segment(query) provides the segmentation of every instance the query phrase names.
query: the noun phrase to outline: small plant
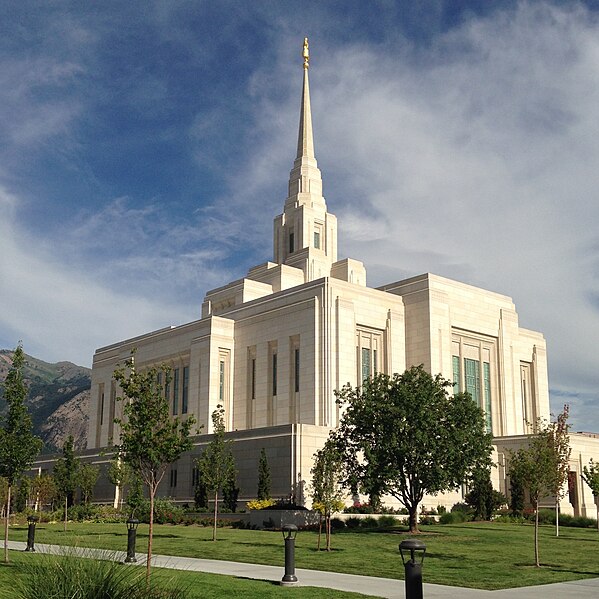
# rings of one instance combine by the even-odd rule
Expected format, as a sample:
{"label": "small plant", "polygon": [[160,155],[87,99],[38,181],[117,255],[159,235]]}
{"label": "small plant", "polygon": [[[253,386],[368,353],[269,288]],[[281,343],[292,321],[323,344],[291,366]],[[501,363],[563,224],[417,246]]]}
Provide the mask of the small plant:
{"label": "small plant", "polygon": [[268,498],[270,499],[264,499],[260,500],[260,499],[248,501],[246,505],[247,505],[247,509],[252,510],[261,510],[276,505],[276,500]]}

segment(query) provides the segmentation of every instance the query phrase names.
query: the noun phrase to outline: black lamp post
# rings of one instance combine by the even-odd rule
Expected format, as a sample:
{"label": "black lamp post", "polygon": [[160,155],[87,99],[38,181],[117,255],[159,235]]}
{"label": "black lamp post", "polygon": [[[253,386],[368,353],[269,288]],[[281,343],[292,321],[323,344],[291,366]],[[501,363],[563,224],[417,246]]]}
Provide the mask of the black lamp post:
{"label": "black lamp post", "polygon": [[30,552],[35,552],[34,541],[35,543],[35,532],[36,524],[40,518],[32,515],[27,517],[28,524],[28,528],[27,545],[25,551]]}
{"label": "black lamp post", "polygon": [[426,548],[425,544],[421,541],[414,539],[409,539],[402,541],[399,545],[399,549],[405,570],[405,593],[406,599],[423,599],[422,566],[425,554]]}
{"label": "black lamp post", "polygon": [[139,519],[131,518],[126,521],[128,533],[127,555],[124,563],[132,563],[137,562],[135,549],[136,543],[136,534],[137,528],[140,522]]}
{"label": "black lamp post", "polygon": [[291,524],[283,525],[282,532],[285,544],[285,574],[281,581],[281,585],[286,586],[290,586],[295,584],[299,581],[295,575],[295,559],[294,555],[295,551],[295,540],[298,530],[298,526]]}

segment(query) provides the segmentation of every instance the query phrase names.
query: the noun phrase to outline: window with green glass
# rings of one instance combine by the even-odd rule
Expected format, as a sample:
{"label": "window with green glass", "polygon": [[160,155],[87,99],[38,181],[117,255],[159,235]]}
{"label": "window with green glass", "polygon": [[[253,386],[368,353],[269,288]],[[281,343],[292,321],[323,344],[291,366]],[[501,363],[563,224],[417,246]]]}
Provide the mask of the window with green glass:
{"label": "window with green glass", "polygon": [[180,376],[180,372],[179,368],[175,368],[173,375],[173,415],[177,415],[179,406],[178,407],[179,396]]}
{"label": "window with green glass", "polygon": [[465,389],[471,396],[473,400],[477,405],[481,405],[480,398],[480,361],[466,358],[464,359]]}
{"label": "window with green glass", "polygon": [[371,377],[371,352],[370,348],[363,347],[361,351],[362,371],[362,379],[363,381]]}
{"label": "window with green glass", "polygon": [[491,398],[491,388],[490,365],[488,362],[483,362],[483,374],[484,396],[484,400],[485,404],[484,407],[486,423],[488,432],[491,432],[492,428]]}
{"label": "window with green glass", "polygon": [[454,393],[458,393],[461,391],[460,386],[461,388],[460,381],[460,360],[459,356],[452,356],[453,370]]}
{"label": "window with green glass", "polygon": [[189,379],[189,367],[183,367],[183,376],[182,399],[182,404],[181,408],[182,414],[186,414],[188,410],[188,401]]}

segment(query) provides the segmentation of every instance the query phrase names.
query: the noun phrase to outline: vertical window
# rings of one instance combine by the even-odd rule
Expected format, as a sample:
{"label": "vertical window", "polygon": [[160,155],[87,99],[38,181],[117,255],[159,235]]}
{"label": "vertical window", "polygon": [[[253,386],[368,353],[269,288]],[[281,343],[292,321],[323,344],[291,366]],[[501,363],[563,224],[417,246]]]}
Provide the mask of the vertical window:
{"label": "vertical window", "polygon": [[165,382],[164,391],[164,396],[166,401],[170,406],[170,385],[171,381],[170,380],[170,376],[168,376]]}
{"label": "vertical window", "polygon": [[298,347],[294,351],[294,391],[297,393],[300,389],[300,351]]}
{"label": "vertical window", "polygon": [[465,358],[464,360],[465,382],[466,391],[470,394],[475,403],[480,406],[480,362],[476,360]]}
{"label": "vertical window", "polygon": [[289,253],[293,253],[294,251],[294,234],[295,233],[291,232],[289,234]]}
{"label": "vertical window", "polygon": [[277,355],[275,352],[272,356],[272,395],[275,396],[277,395]]}
{"label": "vertical window", "polygon": [[100,425],[103,425],[104,415],[104,404],[105,400],[104,389],[103,383],[101,386],[100,403]]}
{"label": "vertical window", "polygon": [[487,428],[487,432],[491,432],[492,427],[491,404],[491,388],[490,365],[488,362],[483,362],[483,375],[484,397],[484,409]]}
{"label": "vertical window", "polygon": [[366,380],[366,379],[370,378],[371,374],[371,349],[363,347],[361,351],[361,365],[362,381]]}
{"label": "vertical window", "polygon": [[460,360],[459,356],[452,356],[453,371],[454,393],[460,393],[461,388],[460,381]]}
{"label": "vertical window", "polygon": [[314,231],[314,246],[316,249],[320,249],[320,231]]}
{"label": "vertical window", "polygon": [[199,485],[200,478],[199,473],[200,475],[199,468],[195,466],[192,470],[192,487],[194,488]]}
{"label": "vertical window", "polygon": [[179,399],[180,372],[180,368],[175,368],[173,376],[173,398],[172,411],[173,415],[177,415],[179,407],[178,403]]}
{"label": "vertical window", "polygon": [[256,395],[256,359],[252,357],[251,362],[251,399],[255,399]]}
{"label": "vertical window", "polygon": [[220,359],[219,366],[219,403],[224,406],[225,394],[225,361]]}
{"label": "vertical window", "polygon": [[160,372],[157,372],[157,383],[158,387],[161,387],[162,385],[163,372],[162,371],[158,371]]}
{"label": "vertical window", "polygon": [[183,369],[183,378],[182,399],[182,403],[181,410],[182,414],[186,414],[188,411],[188,402],[189,380],[189,367],[186,365]]}
{"label": "vertical window", "polygon": [[171,469],[170,474],[170,487],[174,489],[177,485],[177,469]]}

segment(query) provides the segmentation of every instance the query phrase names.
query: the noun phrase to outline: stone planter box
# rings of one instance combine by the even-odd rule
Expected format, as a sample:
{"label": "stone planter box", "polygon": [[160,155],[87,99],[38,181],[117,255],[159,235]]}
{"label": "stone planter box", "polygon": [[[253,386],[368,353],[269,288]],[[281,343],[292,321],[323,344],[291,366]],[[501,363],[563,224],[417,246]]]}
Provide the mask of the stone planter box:
{"label": "stone planter box", "polygon": [[319,518],[318,512],[307,510],[251,510],[249,513],[249,521],[251,526],[259,529],[270,528],[281,529],[284,524],[293,524],[300,528],[304,528],[307,526],[317,525]]}

